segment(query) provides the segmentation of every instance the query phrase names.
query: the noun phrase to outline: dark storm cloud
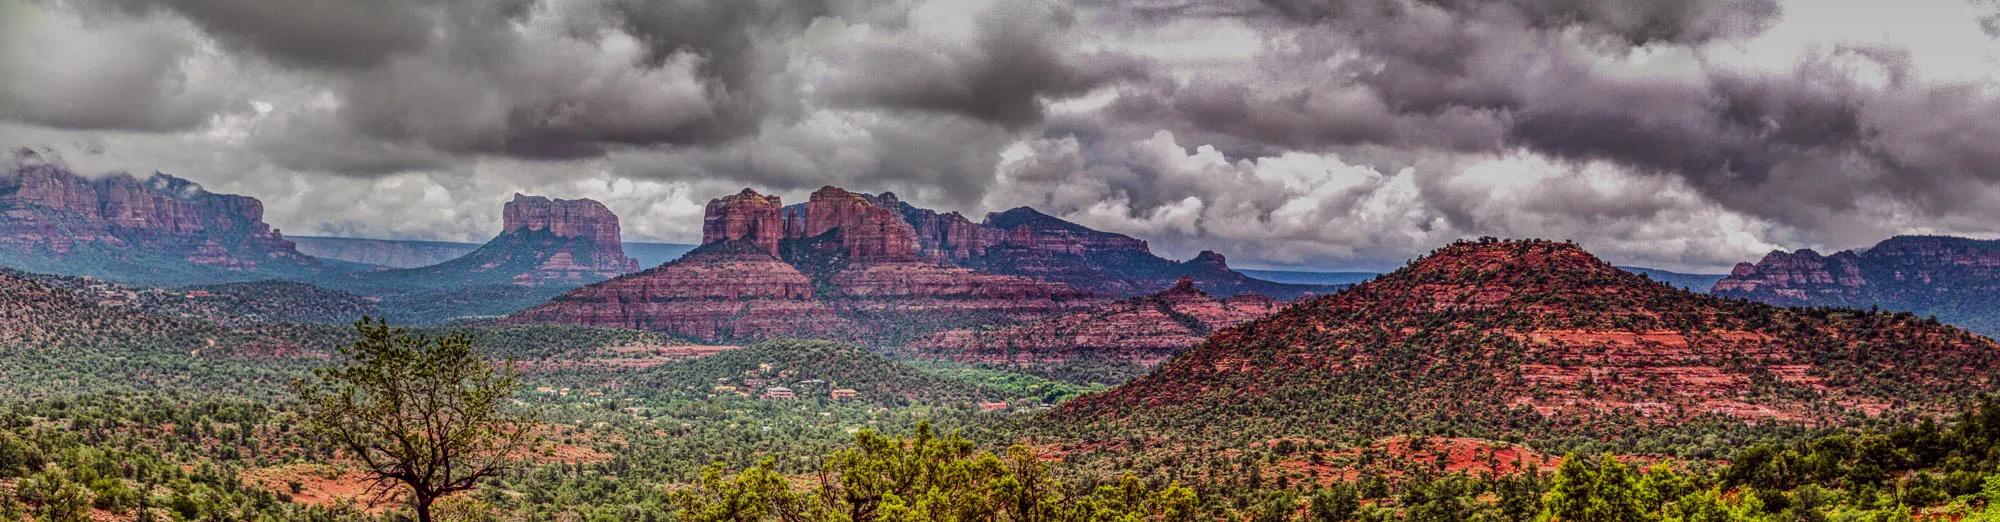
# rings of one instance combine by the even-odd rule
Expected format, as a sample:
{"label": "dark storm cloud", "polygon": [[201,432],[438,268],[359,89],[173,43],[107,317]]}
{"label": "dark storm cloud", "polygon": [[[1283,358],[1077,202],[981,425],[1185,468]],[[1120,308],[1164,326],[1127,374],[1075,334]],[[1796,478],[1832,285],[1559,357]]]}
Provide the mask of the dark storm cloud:
{"label": "dark storm cloud", "polygon": [[1640,45],[1656,42],[1696,43],[1712,39],[1750,36],[1768,27],[1782,14],[1776,0],[1414,0],[1258,0],[1283,15],[1298,20],[1313,22],[1365,20],[1372,21],[1409,16],[1421,6],[1478,18],[1512,18],[1531,29],[1544,30],[1580,27],[1614,35],[1631,44]]}
{"label": "dark storm cloud", "polygon": [[418,0],[116,0],[132,11],[156,9],[179,13],[221,41],[289,66],[361,69],[378,65],[392,54],[417,50],[424,45],[433,18],[422,7],[433,2]]}
{"label": "dark storm cloud", "polygon": [[[1572,161],[1610,161],[1639,172],[1675,175],[1730,208],[1810,230],[1866,202],[1860,194],[1887,196],[1921,214],[1940,216],[1981,206],[1980,192],[1962,188],[2000,183],[2000,155],[1990,151],[2000,132],[1992,122],[2000,104],[1982,86],[1914,81],[1906,51],[1886,46],[1834,46],[1811,54],[1788,70],[1746,70],[1714,64],[1699,55],[1704,44],[1757,36],[1783,14],[1771,0],[1647,1],[1264,0],[1270,11],[1264,25],[1286,43],[1259,55],[1254,82],[1235,75],[1197,75],[1183,82],[1127,90],[1109,110],[1135,135],[1164,127],[1197,143],[1213,143],[1234,157],[1256,157],[1288,150],[1352,151],[1359,147],[1456,153],[1524,149]],[[1879,82],[1857,81],[1856,69],[1878,71]]]}
{"label": "dark storm cloud", "polygon": [[819,9],[809,2],[769,1],[717,2],[619,2],[595,3],[581,2],[534,9],[488,9],[465,7],[451,10],[452,21],[426,50],[344,78],[342,118],[359,131],[385,140],[420,143],[447,152],[497,154],[526,158],[567,159],[602,155],[608,147],[706,144],[744,136],[772,109],[785,107],[790,86],[784,84],[782,50],[759,42],[793,33]]}
{"label": "dark storm cloud", "polygon": [[63,129],[162,132],[181,131],[201,126],[220,113],[247,108],[223,80],[198,69],[215,65],[201,56],[199,42],[176,24],[113,13],[79,15],[66,4],[29,3],[23,0],[0,0],[0,118]]}
{"label": "dark storm cloud", "polygon": [[1064,40],[1077,23],[1074,12],[1058,4],[1010,0],[996,5],[977,16],[977,35],[968,42],[944,44],[918,36],[884,39],[851,51],[828,89],[834,101],[842,105],[953,114],[1017,128],[1042,121],[1047,100],[1078,95],[1118,81],[1142,79],[1150,73],[1149,63],[1131,56],[1113,53],[1073,53]]}

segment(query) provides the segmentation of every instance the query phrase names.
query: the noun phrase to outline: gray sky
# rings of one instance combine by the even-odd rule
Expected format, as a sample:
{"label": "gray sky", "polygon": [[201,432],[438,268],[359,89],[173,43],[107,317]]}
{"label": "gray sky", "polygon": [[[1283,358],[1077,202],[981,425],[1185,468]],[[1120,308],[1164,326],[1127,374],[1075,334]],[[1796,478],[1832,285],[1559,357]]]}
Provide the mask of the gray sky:
{"label": "gray sky", "polygon": [[898,193],[906,202],[975,216],[1025,204],[1093,227],[1141,236],[1171,258],[1213,248],[1243,267],[1389,268],[1460,236],[1571,238],[1614,262],[1677,269],[1722,269],[1775,248],[1853,249],[1902,232],[1995,237],[2000,219],[2000,108],[1994,0],[1922,0],[972,0],[0,0],[0,145],[49,147],[82,172],[163,171],[266,201],[268,220],[292,234],[477,241],[498,232],[501,205],[512,192],[599,199],[621,215],[628,240],[696,241],[703,202],[748,186],[795,201],[821,185]]}

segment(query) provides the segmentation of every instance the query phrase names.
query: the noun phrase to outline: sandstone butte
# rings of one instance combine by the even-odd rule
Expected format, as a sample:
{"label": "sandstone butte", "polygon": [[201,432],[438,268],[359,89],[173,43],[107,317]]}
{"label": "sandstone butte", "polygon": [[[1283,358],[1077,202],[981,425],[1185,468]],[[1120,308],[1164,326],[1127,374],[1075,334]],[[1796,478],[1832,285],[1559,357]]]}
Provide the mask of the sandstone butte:
{"label": "sandstone butte", "polygon": [[15,150],[11,169],[0,176],[0,248],[66,257],[87,245],[117,248],[123,251],[162,255],[225,270],[247,271],[271,264],[318,267],[318,260],[302,254],[276,229],[263,222],[263,206],[258,200],[245,196],[209,193],[195,183],[158,172],[142,180],[126,173],[114,173],[94,179],[82,177],[31,149]]}
{"label": "sandstone butte", "polygon": [[853,339],[903,336],[963,324],[1002,320],[1030,320],[1066,312],[1100,302],[1088,293],[1064,285],[1024,277],[999,275],[947,264],[922,254],[914,228],[867,196],[829,187],[817,191],[805,204],[787,208],[778,198],[748,190],[711,201],[705,209],[702,246],[677,260],[646,271],[578,289],[515,316],[515,321],[576,323],[645,329],[698,339],[759,339],[802,336]]}
{"label": "sandstone butte", "polygon": [[623,254],[619,218],[599,202],[588,199],[566,200],[516,194],[504,205],[502,231],[495,238],[465,256],[432,266],[374,273],[369,277],[386,280],[421,279],[425,282],[450,281],[464,284],[503,282],[526,286],[575,285],[600,281],[639,270],[637,261]]}
{"label": "sandstone butte", "polygon": [[1269,297],[1247,294],[1217,300],[1197,288],[1191,278],[1181,278],[1174,287],[1156,294],[1119,301],[1071,314],[1023,324],[984,329],[956,329],[928,335],[903,347],[913,353],[963,361],[1005,364],[1032,364],[1059,363],[1077,359],[1104,360],[1147,366],[1155,365],[1177,351],[1196,345],[1213,332],[1277,312],[1286,304]]}
{"label": "sandstone butte", "polygon": [[[2000,349],[1993,341],[1913,315],[1838,309],[1793,309],[1691,293],[1617,269],[1571,244],[1539,241],[1485,241],[1457,243],[1370,282],[1225,330],[1169,360],[1152,373],[1107,392],[1076,399],[1050,418],[1056,422],[1115,422],[1170,427],[1194,422],[1219,430],[1275,426],[1366,434],[1396,423],[1445,422],[1497,435],[1536,424],[1545,430],[1604,436],[1618,427],[1694,421],[1816,423],[1909,411],[1941,412],[1978,393],[1995,391]],[[1615,422],[1580,422],[1609,415]]]}

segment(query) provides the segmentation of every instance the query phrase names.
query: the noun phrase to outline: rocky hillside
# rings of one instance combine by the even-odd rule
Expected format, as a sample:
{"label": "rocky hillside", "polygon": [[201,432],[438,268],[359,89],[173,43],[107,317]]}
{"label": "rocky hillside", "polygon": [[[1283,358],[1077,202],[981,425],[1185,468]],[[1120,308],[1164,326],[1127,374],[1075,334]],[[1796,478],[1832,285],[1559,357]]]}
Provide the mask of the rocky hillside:
{"label": "rocky hillside", "polygon": [[365,297],[293,281],[273,280],[173,288],[155,288],[123,285],[85,277],[38,274],[0,268],[0,274],[28,280],[70,292],[83,301],[114,309],[121,309],[174,318],[192,319],[232,328],[249,327],[271,323],[350,323],[363,316],[382,316],[374,301]]}
{"label": "rocky hillside", "polygon": [[1147,375],[1108,392],[1080,398],[1049,418],[1053,422],[1147,427],[1181,432],[1291,434],[1351,433],[1371,436],[1440,428],[1483,437],[1559,434],[1605,436],[1640,427],[1694,422],[1825,423],[1908,410],[1938,411],[1999,385],[2000,348],[1989,340],[1912,315],[1833,309],[1796,310],[1694,294],[1624,272],[1565,242],[1484,240],[1451,245],[1378,279],[1218,333]]}
{"label": "rocky hillside", "polygon": [[695,339],[730,340],[805,336],[874,341],[912,337],[942,328],[1004,320],[1031,320],[1095,304],[1089,294],[1061,285],[1022,277],[991,274],[943,263],[919,254],[910,225],[860,195],[829,187],[816,192],[807,203],[786,208],[777,197],[747,191],[710,201],[705,216],[703,246],[677,260],[647,271],[573,291],[514,317],[514,321],[571,323],[646,329]]}
{"label": "rocky hillside", "polygon": [[13,398],[57,396],[87,390],[213,389],[217,383],[281,383],[287,378],[283,364],[218,364],[216,359],[302,353],[300,346],[256,330],[228,328],[198,320],[166,316],[140,311],[126,304],[108,304],[32,279],[37,276],[0,270],[0,397]]}
{"label": "rocky hillside", "polygon": [[1792,253],[1772,252],[1756,263],[1740,263],[1730,275],[1715,284],[1711,293],[1722,297],[1741,298],[1785,306],[1836,306],[1906,311],[1928,316],[1990,336],[2000,335],[2000,282],[2000,242],[1938,236],[1898,236],[1869,248],[1822,255],[1807,248]]}
{"label": "rocky hillside", "polygon": [[173,282],[245,280],[310,273],[320,268],[320,261],[301,253],[277,230],[264,223],[262,203],[251,197],[210,193],[195,183],[158,172],[142,179],[122,172],[90,179],[31,149],[18,149],[0,174],[0,261],[24,270],[143,282]]}
{"label": "rocky hillside", "polygon": [[915,354],[973,362],[1009,365],[1059,364],[1078,359],[1096,362],[1114,362],[1147,366],[1157,364],[1173,353],[1197,344],[1214,332],[1277,312],[1285,304],[1272,298],[1246,294],[1217,300],[1196,288],[1191,278],[1181,278],[1174,287],[1153,295],[1119,301],[1069,315],[1022,324],[981,329],[957,329],[929,335],[904,347]]}

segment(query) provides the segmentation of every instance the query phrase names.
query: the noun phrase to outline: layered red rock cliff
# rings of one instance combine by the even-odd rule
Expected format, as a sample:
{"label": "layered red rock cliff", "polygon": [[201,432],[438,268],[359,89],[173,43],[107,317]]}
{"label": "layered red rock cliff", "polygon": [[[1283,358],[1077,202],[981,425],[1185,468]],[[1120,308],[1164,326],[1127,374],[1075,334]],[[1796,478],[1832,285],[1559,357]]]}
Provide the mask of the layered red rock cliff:
{"label": "layered red rock cliff", "polygon": [[779,242],[786,237],[786,224],[781,215],[781,204],[777,196],[763,196],[746,187],[741,193],[711,200],[705,208],[702,245],[706,245],[729,240],[744,240],[773,257],[779,256]]}
{"label": "layered red rock cliff", "polygon": [[2000,241],[1938,236],[1903,236],[1891,238],[1866,249],[1850,250],[1824,256],[1806,248],[1792,253],[1772,252],[1755,264],[1741,263],[1711,291],[1719,297],[1747,299],[1785,306],[1839,306],[1913,312],[1929,316],[1988,335],[2000,335],[2000,301],[1992,297],[2000,292]]}
{"label": "layered red rock cliff", "polygon": [[918,260],[916,232],[896,211],[880,205],[863,195],[829,186],[814,192],[806,204],[784,209],[787,237],[793,239],[808,239],[832,232],[839,234],[839,249],[850,262],[909,261]]}
{"label": "layered red rock cliff", "polygon": [[812,279],[770,254],[750,239],[730,239],[708,243],[677,260],[645,271],[580,288],[509,318],[515,322],[580,324],[650,330],[692,339],[768,339],[788,337],[830,337],[842,335],[852,325],[816,299]]}
{"label": "layered red rock cliff", "polygon": [[209,193],[193,182],[156,172],[144,180],[119,172],[96,179],[85,178],[29,149],[16,150],[10,170],[0,177],[0,246],[64,256],[73,252],[81,244],[94,243],[109,247],[140,247],[130,252],[173,257],[197,264],[231,270],[257,270],[261,264],[319,265],[317,260],[302,254],[277,230],[264,223],[262,202],[250,197]]}
{"label": "layered red rock cliff", "polygon": [[599,272],[614,275],[638,271],[637,261],[623,254],[619,218],[601,203],[590,199],[565,200],[517,194],[503,207],[503,235],[546,232],[559,239],[582,239],[588,241],[588,248],[558,252],[545,259],[539,269],[553,271]]}
{"label": "layered red rock cliff", "polygon": [[[786,208],[777,196],[765,196],[750,190],[713,200],[706,207],[703,247],[681,260],[641,274],[579,290],[520,316],[518,320],[631,326],[706,339],[765,338],[808,335],[860,340],[908,335],[977,322],[1038,319],[1098,303],[1090,294],[1067,286],[1023,277],[991,274],[939,262],[918,252],[914,228],[867,196],[829,187],[817,191],[807,203]],[[810,292],[776,291],[765,285],[805,288]]]}
{"label": "layered red rock cliff", "polygon": [[618,217],[600,203],[589,199],[565,200],[516,194],[504,207],[502,230],[496,237],[463,256],[431,266],[369,273],[363,279],[381,283],[428,287],[440,285],[467,287],[502,284],[562,288],[597,282],[638,270],[637,261],[623,254]]}
{"label": "layered red rock cliff", "polygon": [[958,360],[1006,364],[1058,363],[1074,359],[1106,360],[1141,365],[1155,365],[1175,352],[1196,345],[1213,332],[1277,312],[1285,305],[1275,299],[1254,295],[1242,295],[1218,300],[1197,289],[1192,278],[1182,278],[1172,287],[1160,293],[1099,306],[1081,312],[1019,325],[988,329],[957,329],[929,335],[905,346],[909,351]]}

